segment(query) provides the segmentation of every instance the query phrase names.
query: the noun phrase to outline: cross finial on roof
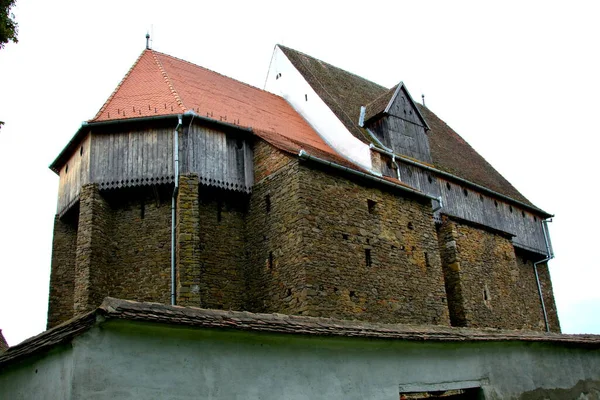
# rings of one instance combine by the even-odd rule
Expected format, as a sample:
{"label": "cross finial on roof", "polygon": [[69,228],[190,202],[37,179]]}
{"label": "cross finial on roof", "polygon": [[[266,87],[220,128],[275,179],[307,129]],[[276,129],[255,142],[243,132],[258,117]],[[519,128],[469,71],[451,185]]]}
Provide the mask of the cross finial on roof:
{"label": "cross finial on roof", "polygon": [[148,32],[145,37],[146,37],[146,49],[150,50],[150,35]]}
{"label": "cross finial on roof", "polygon": [[425,108],[425,96],[426,95],[422,94],[422,104]]}

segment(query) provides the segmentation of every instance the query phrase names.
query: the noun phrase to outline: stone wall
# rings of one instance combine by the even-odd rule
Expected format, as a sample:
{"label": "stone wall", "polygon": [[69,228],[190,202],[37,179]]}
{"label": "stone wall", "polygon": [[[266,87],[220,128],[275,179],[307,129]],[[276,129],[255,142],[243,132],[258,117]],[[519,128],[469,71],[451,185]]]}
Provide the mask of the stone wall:
{"label": "stone wall", "polygon": [[246,258],[245,253],[246,242],[245,237],[245,216],[248,199],[247,194],[201,186],[199,193],[199,251],[201,306],[205,308],[240,310],[244,309],[245,295],[244,270]]}
{"label": "stone wall", "polygon": [[[438,233],[445,279],[445,285],[448,298],[451,322],[454,326],[487,327],[510,329],[525,329],[544,330],[545,326],[532,264],[530,259],[526,265],[517,255],[509,237],[499,232],[493,232],[445,217]],[[540,276],[553,318],[551,329],[559,332],[550,282],[546,273],[547,269],[541,267]]]}
{"label": "stone wall", "polygon": [[[380,186],[298,159],[258,139],[254,146],[255,184],[251,195],[201,186],[197,175],[181,175],[177,204],[176,231],[177,304],[210,308],[272,312],[396,323],[408,323],[487,327],[543,329],[543,319],[532,267],[532,256],[516,254],[509,237],[447,219],[436,234],[430,201],[399,190]],[[101,191],[94,184],[82,188],[79,208],[56,220],[48,317],[48,327],[98,306],[105,296],[164,303],[170,303],[171,211],[171,185]],[[539,271],[553,331],[559,328],[547,266],[541,264]]]}
{"label": "stone wall", "polygon": [[74,315],[78,315],[96,308],[110,291],[110,283],[107,279],[110,275],[108,259],[112,242],[110,236],[111,222],[110,207],[99,193],[97,184],[90,184],[82,187],[80,194],[80,209],[77,236],[73,304]]}
{"label": "stone wall", "polygon": [[430,202],[369,186],[362,182],[353,182],[333,171],[321,171],[313,164],[308,166],[259,142],[255,151],[255,163],[273,172],[256,183],[251,198],[247,220],[249,259],[247,273],[250,297],[248,306],[250,310],[390,322],[449,324],[441,266]]}
{"label": "stone wall", "polygon": [[105,192],[104,196],[110,205],[110,222],[107,273],[108,284],[102,297],[107,295],[139,301],[151,301],[169,304],[170,284],[171,197],[172,188],[168,185],[153,187],[144,187]]}
{"label": "stone wall", "polygon": [[[524,310],[525,320],[524,326],[530,329],[540,330],[544,330],[545,326],[543,318],[543,311],[535,278],[535,273],[533,264],[540,259],[540,255],[533,254],[526,251],[515,248],[517,267],[519,274],[514,288],[516,292]],[[553,290],[547,263],[537,264],[538,275],[543,296],[550,330],[554,332],[560,332],[561,330],[554,299]]]}
{"label": "stone wall", "polygon": [[275,312],[301,315],[304,311],[306,296],[305,287],[303,246],[299,226],[301,218],[300,201],[298,193],[299,187],[298,164],[297,160],[277,150],[264,142],[256,142],[254,153],[254,162],[257,167],[255,172],[256,182],[251,196],[246,219],[246,228],[248,261],[246,268],[247,296],[246,303],[248,310],[256,312]]}
{"label": "stone wall", "polygon": [[169,302],[170,284],[170,187],[147,187],[99,192],[97,185],[85,185],[82,189],[79,206],[69,212],[61,220],[57,217],[55,221],[48,316],[48,329],[72,317],[97,307],[106,296],[142,301]]}
{"label": "stone wall", "polygon": [[176,275],[177,273],[176,303],[182,305],[201,306],[200,286],[199,249],[200,251],[199,234],[199,200],[198,196],[199,184],[198,177],[194,175],[180,175],[179,189],[177,198],[176,241]]}
{"label": "stone wall", "polygon": [[314,165],[302,164],[299,169],[302,222],[302,242],[305,254],[306,283],[308,315],[394,323],[449,324],[449,318],[440,259],[430,200],[411,196],[399,190],[371,186],[366,182],[356,182],[327,171],[319,171]]}
{"label": "stone wall", "polygon": [[77,240],[77,231],[79,212],[78,207],[60,219],[56,214],[54,222],[51,268],[47,325],[48,329],[65,321],[73,317],[73,301],[75,269],[75,260]]}

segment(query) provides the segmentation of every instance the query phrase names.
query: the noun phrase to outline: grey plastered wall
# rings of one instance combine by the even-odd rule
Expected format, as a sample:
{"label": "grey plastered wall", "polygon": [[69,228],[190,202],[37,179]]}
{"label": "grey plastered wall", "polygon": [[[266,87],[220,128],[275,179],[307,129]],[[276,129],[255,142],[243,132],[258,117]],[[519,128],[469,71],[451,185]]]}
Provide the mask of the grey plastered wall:
{"label": "grey plastered wall", "polygon": [[[398,400],[400,384],[416,387],[439,383],[476,381],[482,384],[486,399],[534,399],[536,389],[545,388],[548,394],[555,388],[562,388],[569,398],[576,398],[582,393],[580,381],[586,381],[587,388],[600,387],[600,350],[521,342],[469,343],[416,342],[341,338],[326,338],[216,330],[200,330],[116,321],[103,324],[75,339],[73,343],[73,365],[68,364],[68,353],[61,359],[38,361],[53,364],[55,380],[66,383],[72,373],[72,397],[59,397],[77,399],[146,399],[151,398],[184,399],[380,399]],[[33,375],[34,364],[20,364],[7,374],[0,371],[0,398],[29,398],[10,396],[18,390],[34,392],[39,386],[25,380]],[[67,387],[48,382],[49,389],[65,391]],[[5,386],[8,378],[14,379],[24,387],[14,384]],[[591,388],[588,398],[598,398]]]}
{"label": "grey plastered wall", "polygon": [[0,368],[0,399],[21,400],[39,399],[50,400],[59,400],[72,399],[73,353],[70,345],[56,347],[50,352],[36,357],[32,357],[4,368]]}

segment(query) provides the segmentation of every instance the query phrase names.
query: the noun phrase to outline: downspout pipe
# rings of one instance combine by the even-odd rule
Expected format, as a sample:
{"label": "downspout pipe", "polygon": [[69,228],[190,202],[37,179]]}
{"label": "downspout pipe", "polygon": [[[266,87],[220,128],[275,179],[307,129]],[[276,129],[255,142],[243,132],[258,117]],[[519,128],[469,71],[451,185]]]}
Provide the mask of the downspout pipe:
{"label": "downspout pipe", "polygon": [[172,196],[171,213],[171,297],[171,305],[176,305],[176,202],[178,194],[179,184],[179,143],[178,138],[179,130],[182,125],[182,115],[178,115],[178,123],[173,132],[173,157],[174,179],[174,187]]}
{"label": "downspout pipe", "polygon": [[298,156],[302,159],[312,161],[335,169],[340,170],[365,179],[396,188],[409,193],[422,197],[437,201],[441,201],[439,198],[426,194],[416,190],[369,174],[356,170],[310,155],[304,150],[300,150]]}
{"label": "downspout pipe", "polygon": [[552,222],[545,219],[542,223],[542,228],[546,247],[547,253],[547,257],[541,260],[533,263],[534,270],[538,291],[543,313],[546,330],[548,332],[550,332],[550,328],[546,309],[542,290],[539,278],[537,267],[540,264],[545,263],[554,258],[554,253],[553,253],[549,238],[549,234],[547,230],[547,222]]}

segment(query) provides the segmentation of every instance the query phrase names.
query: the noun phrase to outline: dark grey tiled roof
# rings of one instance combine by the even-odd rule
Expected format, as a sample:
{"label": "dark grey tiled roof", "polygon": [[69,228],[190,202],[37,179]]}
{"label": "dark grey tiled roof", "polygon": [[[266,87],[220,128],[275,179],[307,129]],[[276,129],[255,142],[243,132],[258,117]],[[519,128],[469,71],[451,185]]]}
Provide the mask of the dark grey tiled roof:
{"label": "dark grey tiled roof", "polygon": [[[298,51],[278,45],[290,61],[327,105],[353,135],[367,144],[371,139],[359,125],[360,107],[368,105],[366,120],[381,112],[382,106],[385,106],[393,94],[393,90],[382,86]],[[467,180],[529,205],[534,206],[461,137],[430,110],[417,103],[419,110],[431,129],[428,133],[433,163],[436,168]]]}
{"label": "dark grey tiled roof", "polygon": [[2,331],[0,328],[0,353],[8,349],[9,348],[8,344],[5,339],[2,333]]}
{"label": "dark grey tiled roof", "polygon": [[51,348],[69,341],[103,320],[113,319],[157,323],[207,329],[220,329],[300,335],[394,340],[446,342],[498,342],[507,341],[540,342],[600,348],[600,335],[571,335],[531,331],[484,329],[460,328],[430,325],[383,324],[344,320],[275,314],[264,314],[234,311],[213,310],[190,307],[173,306],[154,303],[146,303],[110,298],[106,298],[99,308],[87,314],[75,318],[12,347],[0,356],[0,369],[13,361]]}

